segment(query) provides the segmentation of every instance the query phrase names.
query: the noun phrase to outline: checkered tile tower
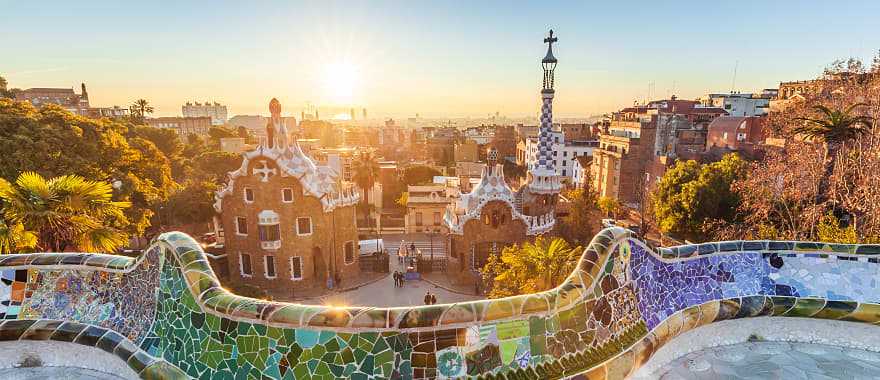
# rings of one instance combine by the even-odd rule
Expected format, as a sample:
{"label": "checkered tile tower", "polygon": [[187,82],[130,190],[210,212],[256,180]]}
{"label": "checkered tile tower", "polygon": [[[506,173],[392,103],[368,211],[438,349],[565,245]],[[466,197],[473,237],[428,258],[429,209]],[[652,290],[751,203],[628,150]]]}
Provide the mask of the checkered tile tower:
{"label": "checkered tile tower", "polygon": [[529,188],[532,192],[540,194],[555,194],[561,190],[561,181],[557,174],[552,155],[552,103],[554,95],[554,72],[557,62],[552,52],[552,44],[558,40],[550,29],[548,37],[543,40],[548,44],[548,50],[542,61],[543,73],[542,103],[538,141],[538,148],[536,164],[530,171],[530,177]]}

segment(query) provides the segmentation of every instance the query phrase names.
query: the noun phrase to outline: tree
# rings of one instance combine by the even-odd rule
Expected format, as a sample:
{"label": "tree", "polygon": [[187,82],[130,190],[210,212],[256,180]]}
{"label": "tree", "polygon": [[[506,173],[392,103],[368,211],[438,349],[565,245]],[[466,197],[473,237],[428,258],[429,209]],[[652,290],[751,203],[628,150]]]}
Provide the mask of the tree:
{"label": "tree", "polygon": [[147,114],[150,114],[154,112],[154,108],[148,103],[150,102],[142,98],[134,101],[130,106],[130,110],[131,114],[138,122],[142,124],[145,119]]}
{"label": "tree", "polygon": [[360,153],[352,164],[353,176],[354,181],[363,191],[363,199],[365,207],[365,218],[368,218],[369,204],[369,192],[372,189],[379,174],[379,164],[374,154],[368,151]]}
{"label": "tree", "polygon": [[603,213],[605,217],[615,218],[622,213],[623,208],[619,201],[615,198],[607,197],[598,197],[597,206]]}
{"label": "tree", "polygon": [[813,107],[820,115],[816,117],[800,117],[796,120],[804,121],[804,125],[794,128],[793,132],[814,142],[821,142],[823,149],[823,158],[824,172],[819,185],[816,203],[823,203],[829,200],[830,182],[837,160],[838,154],[843,144],[869,133],[872,119],[868,116],[862,115],[855,115],[851,112],[856,108],[867,104],[857,103],[849,106],[845,109],[832,109],[824,105],[818,104]]}
{"label": "tree", "polygon": [[691,240],[705,240],[709,235],[706,225],[717,220],[733,223],[737,220],[737,207],[740,203],[739,194],[732,189],[733,182],[746,178],[747,163],[734,153],[725,155],[721,161],[702,166],[693,160],[677,162],[675,166],[666,172],[658,183],[654,196],[653,206],[658,227],[663,233],[672,233]]}
{"label": "tree", "polygon": [[220,182],[224,181],[227,174],[232,171],[238,169],[241,165],[242,160],[241,155],[233,153],[220,151],[207,151],[195,157],[192,162],[192,167],[197,174],[196,177],[211,182]]}
{"label": "tree", "polygon": [[25,230],[34,231],[37,237],[37,248],[44,251],[62,252],[73,249],[94,252],[114,252],[126,243],[126,234],[113,226],[119,224],[125,217],[123,210],[130,206],[129,202],[112,201],[112,185],[105,182],[90,181],[76,175],[66,175],[47,180],[39,174],[32,172],[25,172],[18,177],[14,185],[0,178],[0,198],[4,203],[3,213],[7,223],[20,223]]}
{"label": "tree", "polygon": [[402,178],[404,185],[417,185],[421,184],[432,183],[434,177],[442,175],[441,172],[429,166],[423,165],[412,165],[405,168],[403,172],[403,178]]}
{"label": "tree", "polygon": [[131,234],[141,235],[149,225],[149,221],[158,203],[166,199],[176,185],[171,176],[171,166],[164,154],[151,142],[131,132],[136,127],[128,121],[121,119],[92,119],[73,114],[56,105],[49,104],[38,110],[28,102],[0,99],[0,158],[0,177],[14,182],[21,172],[34,171],[47,178],[70,174],[110,183],[121,180],[121,186],[114,193],[114,200],[131,202],[132,206],[125,209],[126,218],[120,221],[128,224],[116,226]]}
{"label": "tree", "polygon": [[224,126],[213,126],[209,128],[208,135],[210,144],[213,149],[220,149],[220,140],[223,138],[228,138],[237,137],[238,135],[236,131],[228,127]]}
{"label": "tree", "polygon": [[582,245],[587,245],[599,230],[601,225],[600,220],[602,216],[597,204],[598,198],[597,194],[589,185],[588,187],[571,190],[565,193],[564,196],[569,202],[569,213],[557,220],[556,228],[559,235],[567,241]]}
{"label": "tree", "polygon": [[564,240],[559,238],[549,239],[538,236],[534,242],[526,242],[521,245],[516,245],[505,247],[500,254],[491,255],[483,271],[483,278],[489,290],[488,298],[497,298],[538,292],[551,289],[560,284],[575,268],[583,250],[580,246],[572,247]]}

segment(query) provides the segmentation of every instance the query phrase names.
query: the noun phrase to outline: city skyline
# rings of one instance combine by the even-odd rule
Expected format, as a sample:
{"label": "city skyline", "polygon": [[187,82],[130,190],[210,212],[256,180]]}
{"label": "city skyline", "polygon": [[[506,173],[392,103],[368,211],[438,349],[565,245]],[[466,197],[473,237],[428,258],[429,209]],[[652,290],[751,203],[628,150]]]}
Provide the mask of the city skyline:
{"label": "city skyline", "polygon": [[[150,3],[139,6],[137,19],[95,16],[130,11],[130,6],[99,2],[77,7],[60,2],[50,6],[5,2],[11,30],[23,30],[36,21],[30,15],[39,12],[41,27],[25,33],[10,33],[0,37],[5,53],[0,72],[13,87],[75,87],[85,81],[93,104],[125,106],[138,97],[148,99],[156,109],[154,116],[177,116],[186,101],[217,101],[229,106],[229,114],[264,114],[266,100],[275,96],[286,105],[285,114],[297,116],[306,103],[345,110],[367,108],[371,118],[421,116],[431,118],[484,116],[497,113],[514,118],[537,116],[539,95],[534,89],[540,80],[541,41],[550,27],[559,35],[556,114],[560,117],[585,117],[612,111],[641,100],[671,97],[694,98],[707,93],[735,90],[747,92],[776,87],[780,81],[812,79],[832,60],[851,57],[869,60],[880,44],[880,36],[871,32],[870,17],[857,17],[880,9],[880,4],[854,1],[831,5],[815,2],[791,10],[790,5],[751,2],[705,7],[693,2],[659,9],[648,5],[570,4],[556,9],[527,3],[508,8],[499,3],[478,4],[463,12],[460,4],[314,3],[242,5],[224,2],[209,9],[197,4]],[[536,20],[553,20],[541,28]],[[855,37],[840,41],[842,32]]]}

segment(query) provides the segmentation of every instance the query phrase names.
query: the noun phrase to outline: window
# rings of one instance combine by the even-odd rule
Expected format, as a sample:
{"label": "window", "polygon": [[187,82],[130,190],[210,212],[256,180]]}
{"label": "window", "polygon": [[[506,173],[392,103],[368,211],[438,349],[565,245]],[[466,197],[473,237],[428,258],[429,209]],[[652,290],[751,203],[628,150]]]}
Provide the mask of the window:
{"label": "window", "polygon": [[284,188],[283,190],[282,188],[282,201],[286,203],[292,203],[293,201],[293,193],[292,189],[288,188]]}
{"label": "window", "polygon": [[567,153],[569,153],[567,151],[563,151],[563,157],[567,157]]}
{"label": "window", "polygon": [[416,212],[415,216],[415,220],[416,226],[422,226],[422,213],[420,212]]}
{"label": "window", "polygon": [[344,259],[346,264],[350,264],[354,262],[355,251],[354,247],[354,243],[353,241],[349,241],[345,243],[344,248]]}
{"label": "window", "polygon": [[258,227],[259,237],[261,242],[280,241],[280,227],[277,223],[273,225],[259,225]]}
{"label": "window", "polygon": [[248,188],[244,188],[244,198],[245,202],[250,203],[254,201],[254,194],[252,189]]}
{"label": "window", "polygon": [[276,277],[276,273],[275,262],[274,256],[268,255],[264,256],[265,262],[264,260],[265,268],[265,277],[268,278],[274,278]]}
{"label": "window", "polygon": [[562,172],[562,176],[566,176],[567,174],[566,169],[563,169]]}
{"label": "window", "polygon": [[434,212],[433,215],[433,221],[435,226],[437,226],[441,224],[441,213],[439,212]]}
{"label": "window", "polygon": [[302,257],[290,257],[291,273],[291,280],[298,280],[302,279]]}
{"label": "window", "polygon": [[310,235],[312,232],[312,227],[311,218],[307,217],[301,217],[297,219],[297,235]]}
{"label": "window", "polygon": [[247,219],[244,217],[236,217],[236,233],[239,235],[247,235],[248,233]]}
{"label": "window", "polygon": [[241,275],[249,278],[252,274],[251,256],[246,253],[240,253],[240,271]]}

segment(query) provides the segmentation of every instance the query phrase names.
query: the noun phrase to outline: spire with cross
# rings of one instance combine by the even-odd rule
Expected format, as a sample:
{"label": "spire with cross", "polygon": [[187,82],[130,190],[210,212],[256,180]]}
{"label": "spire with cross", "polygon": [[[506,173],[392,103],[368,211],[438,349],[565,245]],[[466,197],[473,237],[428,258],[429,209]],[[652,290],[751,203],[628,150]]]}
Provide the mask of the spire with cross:
{"label": "spire with cross", "polygon": [[558,61],[552,53],[552,45],[559,40],[554,35],[554,31],[550,30],[548,35],[543,41],[548,44],[548,50],[542,61],[542,65],[544,73],[543,79],[541,115],[538,142],[538,150],[535,163],[531,171],[532,178],[529,186],[533,192],[548,194],[558,193],[561,186],[556,170],[556,166],[553,155],[553,147],[559,141],[554,141],[552,129],[552,104],[554,96],[554,71]]}
{"label": "spire with cross", "polygon": [[542,61],[542,66],[544,70],[543,87],[543,91],[553,91],[554,83],[554,71],[558,61],[553,54],[552,49],[553,43],[558,41],[558,38],[554,36],[552,28],[547,36],[543,41],[548,44],[548,49],[546,54]]}

